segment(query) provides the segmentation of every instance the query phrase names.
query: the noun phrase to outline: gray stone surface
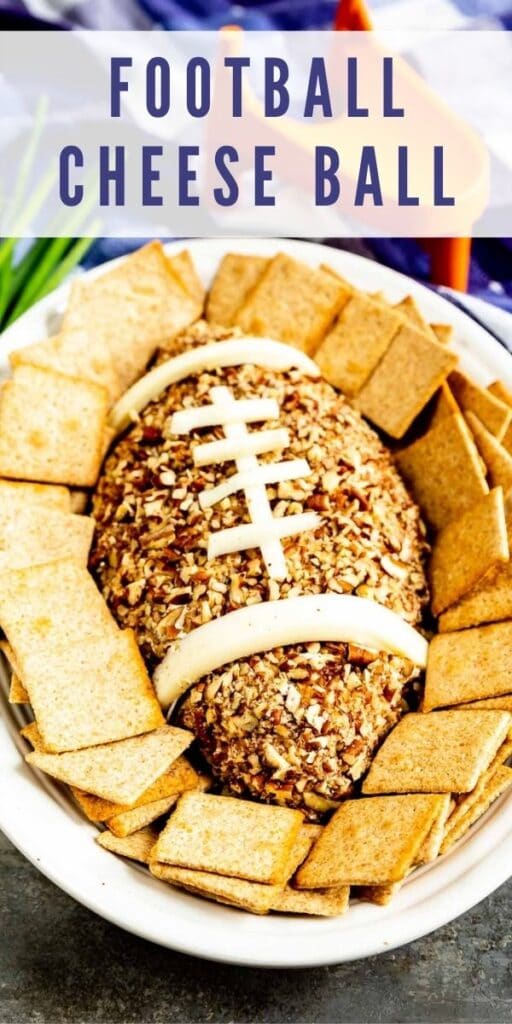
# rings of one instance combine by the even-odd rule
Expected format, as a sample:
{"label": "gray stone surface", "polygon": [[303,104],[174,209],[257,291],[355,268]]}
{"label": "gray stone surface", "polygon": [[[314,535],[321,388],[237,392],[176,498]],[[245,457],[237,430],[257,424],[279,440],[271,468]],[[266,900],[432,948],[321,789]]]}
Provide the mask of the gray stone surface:
{"label": "gray stone surface", "polygon": [[264,971],[243,969],[195,960],[149,944],[110,925],[75,903],[39,874],[10,844],[0,835],[0,1021],[4,1024],[60,1024],[91,1024],[201,1022],[368,1022],[506,1022],[512,1019],[511,917],[512,913],[512,882],[460,919],[417,943],[380,957],[336,967],[303,971]]}

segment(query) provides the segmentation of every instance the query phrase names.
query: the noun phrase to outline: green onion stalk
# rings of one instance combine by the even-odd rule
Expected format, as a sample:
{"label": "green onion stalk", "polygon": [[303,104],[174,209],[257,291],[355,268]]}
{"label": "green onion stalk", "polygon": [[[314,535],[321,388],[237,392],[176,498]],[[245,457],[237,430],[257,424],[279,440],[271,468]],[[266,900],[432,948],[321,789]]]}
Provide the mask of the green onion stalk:
{"label": "green onion stalk", "polygon": [[[0,332],[10,325],[30,307],[58,286],[83,259],[98,234],[101,226],[99,220],[87,222],[94,200],[85,203],[65,221],[51,226],[58,237],[33,238],[28,245],[21,242],[35,219],[41,212],[55,180],[54,172],[45,173],[31,192],[30,180],[48,109],[47,97],[41,97],[34,116],[34,126],[20,168],[15,191],[9,204],[8,236],[0,240]],[[2,214],[6,206],[5,196],[2,203]]]}

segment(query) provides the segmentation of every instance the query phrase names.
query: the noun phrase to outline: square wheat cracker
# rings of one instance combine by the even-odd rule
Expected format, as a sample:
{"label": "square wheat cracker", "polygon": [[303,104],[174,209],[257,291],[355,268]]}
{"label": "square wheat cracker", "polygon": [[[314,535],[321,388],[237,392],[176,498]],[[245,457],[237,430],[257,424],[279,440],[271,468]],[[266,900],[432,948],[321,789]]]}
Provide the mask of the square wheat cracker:
{"label": "square wheat cracker", "polygon": [[393,308],[407,320],[411,325],[425,334],[432,340],[437,340],[432,328],[425,319],[415,300],[412,295],[407,295],[399,302],[395,304]]}
{"label": "square wheat cracker", "polygon": [[58,754],[45,753],[35,750],[26,757],[27,762],[62,782],[116,803],[133,804],[150,785],[165,772],[192,742],[194,736],[185,730],[165,725],[154,731],[124,740],[75,751]]}
{"label": "square wheat cracker", "polygon": [[477,587],[454,604],[440,616],[438,626],[440,633],[446,633],[482,624],[501,621],[512,617],[512,563],[509,561],[502,566],[488,579],[483,579]]}
{"label": "square wheat cracker", "polygon": [[299,869],[296,876],[296,885],[301,888],[314,889],[345,885],[376,885],[400,881],[406,874],[438,814],[442,798],[436,795],[422,796],[407,795],[345,801],[326,826],[305,862]]}
{"label": "square wheat cracker", "polygon": [[118,837],[123,838],[137,832],[141,829],[155,821],[172,810],[178,800],[178,796],[171,796],[139,806],[119,814],[106,820],[105,824],[112,833]]}
{"label": "square wheat cracker", "polygon": [[457,414],[448,417],[427,432],[424,436],[397,455],[397,463],[425,517],[433,528],[440,529],[465,512],[489,490],[476,448],[462,416]]}
{"label": "square wheat cracker", "polygon": [[151,852],[158,838],[158,832],[149,826],[126,837],[120,838],[107,831],[100,833],[96,838],[96,842],[102,847],[108,851],[145,864],[149,863]]}
{"label": "square wheat cracker", "polygon": [[402,886],[403,882],[397,882],[386,885],[368,886],[364,886],[356,888],[356,897],[364,902],[369,902],[379,906],[384,906],[388,905]]}
{"label": "square wheat cracker", "polygon": [[428,711],[440,707],[468,702],[511,693],[510,662],[512,655],[512,622],[506,621],[455,632],[440,634],[434,637],[429,647],[424,698],[424,710]]}
{"label": "square wheat cracker", "polygon": [[79,281],[73,285],[61,328],[64,333],[79,331],[81,335],[92,335],[109,350],[120,379],[121,391],[129,386],[143,371],[160,342],[164,342],[199,317],[198,302],[184,288],[179,277],[174,272],[160,242],[151,242],[131,254],[117,266],[91,281]]}
{"label": "square wheat cracker", "polygon": [[355,405],[371,422],[392,437],[398,439],[402,437],[457,363],[457,356],[436,341],[430,339],[415,328],[405,325],[400,327],[380,362],[356,398]]}
{"label": "square wheat cracker", "polygon": [[344,886],[313,890],[298,890],[287,885],[272,903],[270,910],[281,913],[326,917],[341,916],[348,910],[350,891],[350,886]]}
{"label": "square wheat cracker", "polygon": [[506,736],[512,720],[507,712],[489,710],[483,711],[455,709],[427,714],[419,712],[406,714],[387,736],[372,763],[362,788],[363,794],[404,793],[464,793],[473,789],[482,773],[486,770]]}
{"label": "square wheat cracker", "polygon": [[[74,514],[85,514],[89,501],[90,495],[89,491],[75,488],[70,490],[69,494],[70,500],[70,511]],[[107,426],[107,432],[109,432],[109,428]]]}
{"label": "square wheat cracker", "polygon": [[444,382],[437,393],[434,397],[432,414],[429,423],[429,428],[436,426],[449,416],[460,413],[460,410],[448,384]]}
{"label": "square wheat cracker", "polygon": [[[154,848],[150,862],[150,870],[157,877],[169,883],[174,884],[192,893],[259,914],[267,913],[284,890],[285,878],[281,883],[267,884],[203,871],[168,865],[160,862],[156,858],[158,847]],[[305,859],[319,830],[314,826],[301,825],[295,841],[290,848],[284,875],[287,879]]]}
{"label": "square wheat cracker", "polygon": [[507,694],[502,696],[487,698],[470,702],[464,704],[465,709],[475,709],[479,710],[494,709],[512,712],[512,694]]}
{"label": "square wheat cracker", "polygon": [[189,762],[185,756],[180,756],[172,765],[169,770],[154,782],[138,799],[134,805],[122,805],[101,799],[96,796],[74,789],[73,794],[86,816],[92,821],[105,821],[110,818],[135,809],[140,806],[173,796],[178,796],[191,789],[197,789],[206,790],[211,784],[210,778],[206,775],[199,774]]}
{"label": "square wheat cracker", "polygon": [[504,767],[510,767],[507,763],[512,756],[512,740],[509,736],[501,746],[489,767],[481,776],[475,788],[469,793],[464,795],[457,800],[446,824],[445,834],[457,827],[460,821],[476,806],[480,804],[482,799],[488,791],[496,775]]}
{"label": "square wheat cracker", "polygon": [[454,330],[452,324],[438,323],[431,323],[430,327],[439,342],[443,344],[450,344],[453,338]]}
{"label": "square wheat cracker", "polygon": [[16,659],[13,650],[7,640],[0,640],[0,651],[6,661],[11,672],[19,676],[19,672],[15,663]]}
{"label": "square wheat cracker", "polygon": [[0,573],[10,569],[22,569],[64,558],[75,558],[86,567],[95,526],[93,518],[65,513],[57,509],[29,507],[22,509],[16,509],[9,513],[0,512]]}
{"label": "square wheat cracker", "polygon": [[6,640],[0,640],[0,650],[4,657],[7,661],[11,671],[19,675],[18,666],[17,668],[14,652],[9,644]]}
{"label": "square wheat cracker", "polygon": [[[325,263],[321,263],[319,266],[319,270],[331,275],[335,279],[342,282],[354,291],[356,291],[343,276],[331,266]],[[377,292],[373,293],[363,293],[368,295],[376,301],[384,301],[383,294],[384,293]]]}
{"label": "square wheat cracker", "polygon": [[450,376],[448,382],[459,405],[464,413],[473,412],[481,422],[497,439],[501,440],[512,421],[512,409],[492,394],[485,388],[480,387],[459,371],[454,371]]}
{"label": "square wheat cracker", "polygon": [[298,835],[291,849],[286,871],[286,883],[290,885],[296,871],[305,860],[313,846],[323,832],[323,826],[307,823],[301,825]]}
{"label": "square wheat cracker", "polygon": [[[488,391],[495,397],[511,408],[512,408],[512,393],[506,385],[501,381],[497,380],[488,386]],[[512,422],[507,428],[501,440],[503,447],[510,453],[512,453]]]}
{"label": "square wheat cracker", "polygon": [[348,299],[333,326],[321,343],[315,354],[315,359],[327,381],[340,389],[350,397],[359,393],[384,354],[401,324],[401,318],[387,307],[374,301],[362,293],[355,293]]}
{"label": "square wheat cracker", "polygon": [[9,687],[8,703],[13,704],[30,704],[29,696],[18,675],[12,670]]}
{"label": "square wheat cracker", "polygon": [[239,310],[252,291],[270,262],[268,258],[249,254],[227,253],[221,260],[210,288],[206,304],[206,319],[211,323],[232,326]]}
{"label": "square wheat cracker", "polygon": [[95,485],[103,455],[103,441],[108,409],[108,395],[105,389],[87,381],[63,375],[43,368],[23,365],[15,368],[13,376],[5,385],[0,395],[0,472],[3,476],[34,481],[89,487]]}
{"label": "square wheat cracker", "polygon": [[119,629],[92,577],[79,561],[72,559],[63,559],[19,570],[10,570],[2,573],[0,591],[0,623],[14,652],[18,674],[24,679],[26,660],[36,654],[44,661],[54,647],[70,644],[81,645],[87,638],[105,636],[106,630],[117,636]]}
{"label": "square wheat cracker", "polygon": [[[488,578],[483,579],[474,589],[448,609],[439,619],[438,628],[441,633],[501,620],[512,617],[512,562],[510,560],[501,566]],[[509,493],[505,500],[505,513],[507,525],[509,548],[512,542],[512,499]]]}
{"label": "square wheat cracker", "polygon": [[269,885],[217,874],[168,865],[154,860],[154,850],[149,863],[150,872],[157,878],[192,894],[256,914],[268,914],[273,899],[277,897],[283,886]]}
{"label": "square wheat cracker", "polygon": [[436,859],[439,854],[445,831],[446,823],[451,810],[452,802],[452,798],[451,794],[445,794],[440,804],[438,813],[432,824],[431,828],[424,840],[415,858],[415,866],[429,863]]}
{"label": "square wheat cracker", "polygon": [[349,294],[348,289],[342,282],[320,270],[316,270],[280,252],[272,260],[236,315],[235,322],[246,334],[271,337],[291,345],[311,355],[315,352]]}
{"label": "square wheat cracker", "polygon": [[445,836],[459,825],[460,821],[470,812],[475,805],[480,804],[482,797],[488,790],[495,775],[505,764],[512,754],[512,739],[508,738],[500,747],[495,757],[488,768],[481,776],[473,790],[459,799],[450,815],[445,828]]}
{"label": "square wheat cracker", "polygon": [[48,752],[57,753],[105,744],[154,730],[164,724],[164,718],[132,630],[113,633],[106,629],[105,634],[83,639],[81,644],[55,644],[47,651],[43,660],[38,652],[28,656],[23,661],[22,681],[28,692],[44,745]]}
{"label": "square wheat cracker", "polygon": [[510,407],[512,408],[512,392],[501,380],[496,380],[489,385],[487,389],[490,393]]}
{"label": "square wheat cracker", "polygon": [[105,388],[111,401],[115,401],[121,392],[118,374],[114,366],[110,352],[103,342],[90,332],[82,332],[78,330],[70,333],[62,332],[55,336],[14,351],[8,359],[12,368],[22,365],[37,366],[94,383]]}
{"label": "square wheat cracker", "polygon": [[44,752],[44,746],[36,722],[34,721],[20,729],[20,735],[32,746],[33,750],[40,752]]}
{"label": "square wheat cracker", "polygon": [[512,422],[507,428],[504,434],[500,439],[502,445],[508,452],[512,454]]}
{"label": "square wheat cracker", "polygon": [[440,531],[434,541],[429,567],[432,599],[431,606],[433,614],[437,616],[471,590],[487,575],[500,565],[509,560],[509,548],[502,487],[497,487],[488,494],[484,496],[461,516],[453,520]]}
{"label": "square wheat cracker", "polygon": [[197,304],[196,319],[202,315],[205,297],[205,289],[200,279],[189,249],[183,249],[175,255],[167,257],[172,272],[179,280],[184,288]]}
{"label": "square wheat cracker", "polygon": [[[443,799],[440,803],[437,815],[415,858],[414,863],[406,874],[410,874],[419,865],[430,863],[438,857],[445,834],[446,822],[451,809],[452,799],[451,794],[445,794]],[[403,884],[405,878],[401,881],[386,885],[370,886],[361,887],[357,894],[359,898],[382,906],[387,905],[396,894]]]}
{"label": "square wheat cracker", "polygon": [[29,704],[30,702],[29,696],[19,677],[13,672],[11,678],[8,701],[12,704]]}
{"label": "square wheat cracker", "polygon": [[506,494],[512,486],[512,457],[506,449],[495,437],[491,432],[486,429],[475,414],[468,411],[465,416],[480,454],[486,466],[490,484],[494,487],[501,486]]}
{"label": "square wheat cracker", "polygon": [[27,508],[46,508],[57,509],[63,512],[72,512],[70,491],[67,487],[60,485],[42,484],[19,481],[0,479],[0,513],[10,512]]}
{"label": "square wheat cracker", "polygon": [[286,880],[288,860],[302,823],[302,813],[287,808],[253,804],[232,798],[189,792],[181,797],[174,813],[159,839],[155,853],[155,859],[176,866],[237,877],[264,883],[279,883]]}
{"label": "square wheat cracker", "polygon": [[474,804],[472,808],[460,821],[457,826],[447,831],[441,849],[442,854],[446,853],[458,840],[462,838],[471,827],[487,810],[512,784],[512,769],[503,765],[491,778],[479,801]]}
{"label": "square wheat cracker", "polygon": [[512,423],[511,423],[500,440],[503,447],[512,455]]}

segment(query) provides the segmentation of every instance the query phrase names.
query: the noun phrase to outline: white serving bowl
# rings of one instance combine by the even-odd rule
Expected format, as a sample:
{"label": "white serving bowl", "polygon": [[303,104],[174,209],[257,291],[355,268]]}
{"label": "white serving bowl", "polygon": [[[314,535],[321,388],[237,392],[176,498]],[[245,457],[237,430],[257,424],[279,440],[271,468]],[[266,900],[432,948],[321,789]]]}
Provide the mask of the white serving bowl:
{"label": "white serving bowl", "polygon": [[[65,793],[49,779],[30,769],[24,762],[25,744],[20,740],[10,710],[4,709],[0,719],[0,827],[12,842],[44,875],[82,904],[126,930],[165,946],[201,957],[245,965],[276,967],[305,967],[335,963],[373,955],[413,940],[443,925],[478,903],[512,874],[512,794],[501,797],[450,853],[414,873],[386,908],[355,902],[344,917],[328,919],[272,915],[257,917],[185,894],[152,878],[147,871],[106,852],[94,842],[95,827],[84,820]],[[221,257],[230,250],[270,256],[281,249],[311,265],[327,262],[356,285],[370,291],[382,290],[392,302],[411,293],[429,321],[452,323],[463,368],[484,385],[498,377],[512,388],[512,359],[494,338],[446,300],[410,279],[367,259],[317,244],[284,240],[213,239],[170,244],[168,253],[189,247],[205,285],[210,281]],[[67,284],[37,304],[4,333],[0,375],[8,375],[7,352],[43,338],[54,329],[57,316],[65,306]],[[113,265],[109,264],[90,272],[90,276],[100,274]]]}

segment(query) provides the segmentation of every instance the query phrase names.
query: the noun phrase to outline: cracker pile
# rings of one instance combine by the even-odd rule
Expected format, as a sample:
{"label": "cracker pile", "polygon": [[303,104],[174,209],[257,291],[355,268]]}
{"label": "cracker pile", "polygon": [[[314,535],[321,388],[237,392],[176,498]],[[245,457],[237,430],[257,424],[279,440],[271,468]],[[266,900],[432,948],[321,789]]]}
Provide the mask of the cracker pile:
{"label": "cracker pile", "polygon": [[[30,703],[36,720],[22,732],[34,749],[27,762],[69,785],[90,820],[105,820],[115,834],[126,835],[159,817],[184,790],[206,782],[182,756],[194,737],[187,731],[166,725],[132,633],[118,628],[85,566],[75,559],[60,559],[2,573],[0,622],[7,639],[4,650],[14,669],[10,700]],[[138,811],[127,820],[125,812]]]}
{"label": "cracker pile", "polygon": [[135,379],[143,373],[156,348],[201,315],[204,294],[189,253],[185,251],[169,259],[159,242],[152,242],[127,258],[122,264],[90,282],[73,284],[59,335],[20,349],[11,354],[12,378],[3,386],[0,397],[0,477],[89,488],[94,486],[110,436],[107,420],[109,407]]}
{"label": "cracker pile", "polygon": [[110,436],[107,420],[110,405],[144,370],[158,345],[169,342],[175,332],[197,319],[203,308],[204,293],[188,251],[169,259],[157,241],[134,253],[121,265],[90,283],[74,285],[59,335],[12,353],[12,378],[3,386],[0,401],[0,624],[6,638],[1,647],[12,668],[10,702],[30,705],[36,719],[22,733],[34,749],[27,761],[70,786],[75,799],[90,820],[104,822],[113,836],[126,838],[167,813],[185,790],[208,787],[209,779],[194,768],[184,754],[194,737],[187,731],[166,725],[132,630],[120,630],[87,570],[95,520],[81,513],[88,502],[83,489],[94,486]]}
{"label": "cracker pile", "polygon": [[[456,370],[449,377],[436,397],[432,416],[425,433],[397,454],[398,465],[432,529],[433,541],[430,571],[433,614],[439,616],[439,633],[458,631],[512,618],[512,573],[510,557],[512,526],[512,397],[499,381],[484,389]],[[483,688],[479,695],[482,700],[491,695]],[[479,642],[480,633],[476,632],[474,643]]]}
{"label": "cracker pile", "polygon": [[103,829],[95,837],[103,849],[146,865],[154,877],[193,894],[257,914],[280,913],[331,916],[346,912],[350,896],[386,905],[414,869],[447,852],[512,783],[512,690],[509,667],[512,656],[512,394],[498,381],[484,389],[458,370],[448,325],[427,323],[410,295],[392,307],[383,295],[366,295],[326,266],[313,270],[281,253],[270,259],[229,253],[222,261],[206,300],[206,316],[210,323],[288,342],[315,356],[324,374],[377,428],[401,443],[395,458],[431,530],[431,609],[440,629],[432,638],[421,707],[404,715],[381,744],[361,785],[361,795],[343,801],[325,825],[306,824],[302,811],[209,792],[213,780],[193,763],[193,731],[165,723],[132,629],[120,629],[87,569],[95,520],[82,514],[110,440],[107,412],[115,399],[142,374],[158,346],[172,350],[174,335],[202,315],[204,291],[186,250],[169,260],[159,243],[151,243],[91,283],[74,285],[59,335],[12,353],[13,374],[0,393],[0,646],[12,668],[10,701],[30,706],[34,719],[21,732],[31,749],[26,762],[65,785],[88,820]]}
{"label": "cracker pile", "polygon": [[[231,253],[221,261],[206,302],[206,315],[209,322],[239,327],[247,334],[266,335],[291,344],[315,358],[326,380],[346,394],[369,421],[393,438],[401,438],[457,364],[457,358],[447,344],[451,336],[450,325],[428,325],[412,297],[408,296],[394,307],[381,295],[369,295],[357,289],[325,264],[314,270],[280,252],[271,259]],[[400,383],[400,395],[395,394],[397,379]]]}
{"label": "cracker pile", "polygon": [[175,804],[180,794],[189,789],[208,787],[209,780],[195,770],[183,754],[194,738],[190,732],[165,724],[149,678],[131,631],[120,631],[85,567],[75,560],[63,559],[3,574],[0,622],[8,640],[3,649],[15,669],[16,694],[11,685],[11,699],[30,703],[36,720],[21,731],[34,750],[27,757],[28,763],[70,786],[76,800],[90,821],[102,821],[117,837],[125,837],[152,823]]}

